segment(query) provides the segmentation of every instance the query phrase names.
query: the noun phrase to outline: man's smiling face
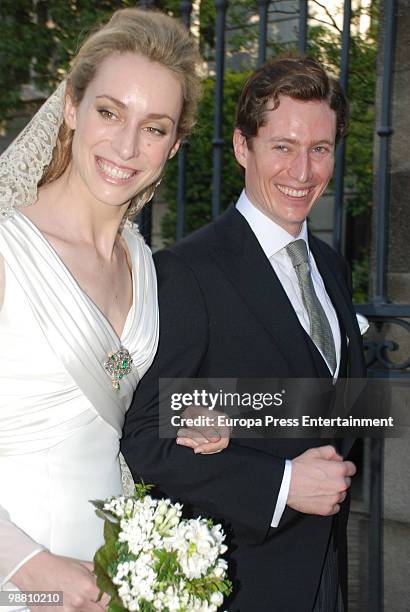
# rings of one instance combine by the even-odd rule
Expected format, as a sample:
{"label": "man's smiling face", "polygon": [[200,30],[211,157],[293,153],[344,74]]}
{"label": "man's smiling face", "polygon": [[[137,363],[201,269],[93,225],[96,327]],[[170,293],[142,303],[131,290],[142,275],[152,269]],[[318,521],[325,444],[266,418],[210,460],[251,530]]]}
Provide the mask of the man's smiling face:
{"label": "man's smiling face", "polygon": [[237,128],[234,134],[234,147],[237,160],[245,168],[245,187],[246,193],[252,203],[267,216],[295,237],[299,234],[303,222],[318,199],[324,191],[333,174],[336,131],[336,114],[325,100],[304,101],[280,95],[278,108],[272,111],[273,103],[267,106],[265,125],[259,128],[257,135],[250,140],[249,144]]}

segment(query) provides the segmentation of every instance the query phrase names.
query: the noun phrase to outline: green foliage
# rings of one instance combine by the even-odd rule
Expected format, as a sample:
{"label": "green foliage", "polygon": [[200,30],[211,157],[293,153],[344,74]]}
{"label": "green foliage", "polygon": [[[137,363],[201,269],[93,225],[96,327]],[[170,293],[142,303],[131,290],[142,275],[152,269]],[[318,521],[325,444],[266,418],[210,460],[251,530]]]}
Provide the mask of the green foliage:
{"label": "green foliage", "polygon": [[[351,32],[358,31],[360,17],[369,16],[370,26],[365,35],[355,34],[351,36],[349,54],[349,74],[347,94],[350,102],[350,123],[349,132],[346,141],[345,178],[345,206],[351,229],[357,221],[361,227],[370,223],[373,201],[373,142],[374,136],[377,45],[378,13],[378,4],[374,1],[367,7],[352,12]],[[341,34],[335,26],[329,28],[322,25],[315,25],[309,31],[309,52],[323,63],[328,70],[335,75],[339,75],[341,54],[340,42]],[[369,242],[356,246],[356,252],[351,263],[353,274],[353,296],[356,303],[367,302],[369,269]]]}
{"label": "green foliage", "polygon": [[209,597],[209,593],[220,592],[225,596],[228,596],[232,591],[232,584],[230,580],[221,581],[209,575],[206,575],[200,578],[192,579],[187,585],[187,590],[195,597],[201,600],[205,600]]}
{"label": "green foliage", "polygon": [[[61,79],[82,41],[93,28],[108,20],[112,13],[119,8],[136,7],[136,2],[132,0],[76,0],[39,0],[35,3],[31,0],[3,0],[0,4],[0,15],[2,26],[0,41],[0,119],[4,127],[7,123],[24,105],[21,99],[21,86],[30,82],[41,91],[50,92]],[[166,9],[177,4],[176,0],[156,3]]]}
{"label": "green foliage", "polygon": [[199,16],[200,28],[199,30],[200,34],[200,50],[205,60],[211,60],[213,54],[215,31],[215,21],[216,15],[215,2],[212,0],[202,0],[200,3],[200,12]]}
{"label": "green foliage", "polygon": [[158,574],[158,579],[168,584],[177,584],[179,580],[179,576],[181,573],[181,569],[177,559],[177,552],[168,552],[162,549],[160,550],[155,550],[154,554],[157,560],[154,566],[155,570]]}
{"label": "green foliage", "polygon": [[362,259],[354,260],[352,263],[352,273],[353,295],[353,301],[357,304],[367,302],[368,298],[368,287],[369,265],[369,258],[366,254]]}
{"label": "green foliage", "polygon": [[[355,217],[364,214],[368,214],[372,201],[373,177],[372,167],[373,145],[373,137],[375,117],[374,105],[376,81],[376,58],[377,54],[376,35],[377,13],[374,6],[367,10],[362,9],[361,14],[357,11],[352,14],[352,26],[357,28],[360,15],[369,13],[371,20],[371,26],[366,36],[357,35],[351,36],[350,49],[350,64],[348,86],[348,95],[350,102],[351,119],[349,132],[346,142],[346,177],[345,186],[351,193],[347,201],[347,208],[350,214]],[[334,28],[317,25],[310,28],[309,49],[310,54],[318,59],[332,73],[338,75],[340,68],[341,51],[340,46],[340,33]]]}
{"label": "green foliage", "polygon": [[[186,174],[187,184],[185,220],[185,233],[189,233],[207,222],[211,220],[212,180],[212,141],[214,114],[214,79],[207,79],[204,83],[204,94],[200,104],[198,121],[189,139]],[[223,210],[231,203],[236,200],[243,186],[243,180],[242,173],[234,157],[231,142],[234,123],[235,105],[247,74],[227,72],[225,76],[225,88],[223,104],[224,123],[223,128],[223,136],[225,143],[223,151],[223,179],[221,204]],[[169,211],[164,217],[162,223],[162,229],[164,240],[168,243],[175,241],[177,178],[177,163],[174,159],[167,167],[164,184],[163,193],[169,207]]]}
{"label": "green foliage", "polygon": [[97,577],[97,585],[100,590],[100,597],[104,591],[111,596],[109,607],[109,612],[116,612],[123,609],[122,603],[117,594],[117,590],[111,578],[113,574],[110,570],[116,563],[118,556],[118,550],[116,545],[120,528],[119,523],[116,524],[105,518],[104,527],[104,545],[97,550],[94,557],[94,571]]}
{"label": "green foliage", "polygon": [[140,483],[135,483],[135,492],[134,494],[137,499],[143,500],[146,496],[150,494],[150,491],[154,488],[154,484],[145,484],[143,480],[141,479]]}

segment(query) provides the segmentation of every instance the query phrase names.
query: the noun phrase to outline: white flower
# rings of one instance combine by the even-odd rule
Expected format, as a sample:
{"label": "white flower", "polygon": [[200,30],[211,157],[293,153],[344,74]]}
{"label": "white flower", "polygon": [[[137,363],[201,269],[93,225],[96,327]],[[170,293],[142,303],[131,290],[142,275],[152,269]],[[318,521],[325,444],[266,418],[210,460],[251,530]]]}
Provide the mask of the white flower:
{"label": "white flower", "polygon": [[177,553],[177,558],[185,575],[190,579],[195,578],[199,578],[207,573],[207,572],[215,563],[219,555],[226,551],[226,547],[222,543],[225,537],[219,525],[210,528],[204,519],[199,518],[181,522],[177,527],[173,535],[164,539],[165,546],[166,550],[175,550]]}
{"label": "white flower", "polygon": [[127,542],[130,550],[133,554],[138,555],[143,549],[146,551],[155,547],[160,544],[159,534],[153,533],[154,525],[152,518],[154,517],[147,515],[145,508],[141,513],[137,512],[130,519],[122,519],[120,524],[121,530],[119,534],[119,542]]}
{"label": "white flower", "polygon": [[217,609],[215,605],[209,604],[208,602],[201,600],[197,598],[194,598],[192,605],[193,606],[189,609],[196,612],[216,612]]}
{"label": "white flower", "polygon": [[361,335],[363,335],[368,331],[369,327],[369,322],[367,318],[363,315],[356,312],[356,316],[360,331]]}
{"label": "white flower", "polygon": [[[156,500],[147,495],[141,499],[135,497],[127,498],[123,496],[107,499],[103,508],[118,517],[120,529],[118,541],[127,544],[130,556],[121,557],[122,561],[117,563],[115,573],[112,579],[125,610],[140,610],[144,602],[151,602],[153,609],[171,612],[189,611],[196,612],[216,612],[223,601],[223,595],[219,592],[205,592],[206,599],[202,600],[193,596],[189,590],[190,580],[208,575],[222,581],[226,576],[227,562],[219,557],[227,549],[223,542],[225,538],[220,525],[209,527],[207,521],[201,518],[188,520],[181,519],[182,513],[182,505],[168,500]],[[175,554],[184,576],[176,575],[177,581],[171,583],[162,577],[159,582],[156,568],[158,564],[157,550]],[[123,547],[122,554],[127,551],[127,547]]]}
{"label": "white flower", "polygon": [[228,565],[226,560],[224,559],[218,559],[212,572],[212,573],[215,577],[223,579],[225,577]]}
{"label": "white flower", "polygon": [[222,605],[223,601],[223,597],[222,593],[218,592],[214,592],[211,594],[210,601],[211,603],[218,607]]}
{"label": "white flower", "polygon": [[182,514],[182,508],[181,504],[171,504],[170,500],[160,500],[157,509],[155,513],[154,520],[155,526],[160,532],[165,533],[170,532],[172,528],[178,525],[180,518]]}
{"label": "white flower", "polygon": [[104,506],[104,510],[108,510],[114,514],[119,518],[123,517],[125,513],[125,500],[124,496],[120,496],[116,498],[111,498],[105,502]]}
{"label": "white flower", "polygon": [[168,596],[165,601],[166,601],[166,606],[169,610],[170,612],[174,611],[178,611],[180,608],[180,602],[178,596],[175,594],[171,595],[173,596]]}
{"label": "white flower", "polygon": [[128,597],[130,593],[130,588],[128,583],[126,582],[121,582],[121,585],[118,590],[118,595],[122,598],[128,598]]}

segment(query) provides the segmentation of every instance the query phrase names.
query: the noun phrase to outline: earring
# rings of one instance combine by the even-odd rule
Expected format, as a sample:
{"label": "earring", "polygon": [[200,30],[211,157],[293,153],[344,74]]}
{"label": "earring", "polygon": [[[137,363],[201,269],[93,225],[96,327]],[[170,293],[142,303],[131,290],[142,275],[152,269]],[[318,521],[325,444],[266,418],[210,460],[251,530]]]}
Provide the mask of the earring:
{"label": "earring", "polygon": [[126,218],[131,218],[137,215],[147,203],[151,201],[154,195],[156,188],[161,184],[162,177],[155,183],[150,186],[144,191],[139,195],[134,197],[131,201],[130,205],[126,213]]}

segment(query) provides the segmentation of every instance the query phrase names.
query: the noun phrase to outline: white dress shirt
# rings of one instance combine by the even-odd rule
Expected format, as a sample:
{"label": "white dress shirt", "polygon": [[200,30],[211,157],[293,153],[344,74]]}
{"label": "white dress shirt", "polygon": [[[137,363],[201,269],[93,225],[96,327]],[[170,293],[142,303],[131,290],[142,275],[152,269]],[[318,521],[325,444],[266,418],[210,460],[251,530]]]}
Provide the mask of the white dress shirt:
{"label": "white dress shirt", "polygon": [[[306,242],[308,255],[308,263],[315,291],[328,319],[332,332],[335,346],[337,365],[333,376],[335,381],[339,372],[341,349],[341,338],[337,315],[326,290],[312,253],[309,248],[307,224],[305,219],[300,233],[296,238],[273,221],[250,202],[244,189],[236,205],[237,210],[243,215],[256,237],[263,251],[270,262],[289,299],[302,326],[309,335],[310,325],[308,314],[304,306],[296,273],[286,249],[289,243],[298,239],[302,239]],[[284,511],[287,501],[291,477],[292,466],[291,461],[287,459],[276,505],[271,524],[272,527],[277,527]],[[327,363],[325,358],[319,347],[317,347],[325,361]]]}

